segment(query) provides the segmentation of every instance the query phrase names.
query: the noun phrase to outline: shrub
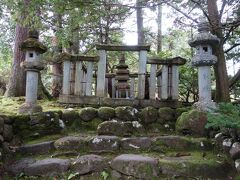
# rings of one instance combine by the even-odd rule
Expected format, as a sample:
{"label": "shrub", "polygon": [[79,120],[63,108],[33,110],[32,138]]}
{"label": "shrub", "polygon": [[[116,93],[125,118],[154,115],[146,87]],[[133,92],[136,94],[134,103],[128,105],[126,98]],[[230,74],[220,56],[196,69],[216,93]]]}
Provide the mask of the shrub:
{"label": "shrub", "polygon": [[209,112],[207,116],[208,117],[208,121],[205,127],[207,128],[218,129],[232,128],[236,129],[240,129],[240,105],[234,105],[230,103],[219,103],[217,109],[213,112]]}

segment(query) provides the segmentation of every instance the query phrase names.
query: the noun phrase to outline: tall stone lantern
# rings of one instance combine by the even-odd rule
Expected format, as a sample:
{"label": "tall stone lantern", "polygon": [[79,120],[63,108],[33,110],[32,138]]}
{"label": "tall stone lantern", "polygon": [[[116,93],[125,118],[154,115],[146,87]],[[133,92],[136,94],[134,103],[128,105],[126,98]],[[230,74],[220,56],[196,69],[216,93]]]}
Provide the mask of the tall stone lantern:
{"label": "tall stone lantern", "polygon": [[41,54],[47,51],[47,48],[40,41],[39,43],[38,37],[39,35],[37,31],[29,31],[29,37],[20,45],[20,49],[25,52],[25,61],[21,64],[24,68],[26,71],[26,86],[25,103],[22,104],[19,109],[19,113],[25,113],[30,114],[43,111],[40,105],[37,105],[37,96],[39,72],[45,68],[40,60],[40,54]]}
{"label": "tall stone lantern", "polygon": [[196,48],[196,53],[193,58],[192,61],[192,65],[198,68],[198,78],[199,96],[199,100],[198,102],[194,104],[194,107],[201,111],[207,111],[210,109],[215,107],[215,103],[212,101],[211,94],[211,66],[215,64],[217,62],[217,58],[213,53],[212,48],[214,45],[218,45],[220,41],[216,36],[210,33],[210,30],[208,22],[204,19],[202,18],[199,23],[198,26],[198,32],[189,43],[190,46]]}

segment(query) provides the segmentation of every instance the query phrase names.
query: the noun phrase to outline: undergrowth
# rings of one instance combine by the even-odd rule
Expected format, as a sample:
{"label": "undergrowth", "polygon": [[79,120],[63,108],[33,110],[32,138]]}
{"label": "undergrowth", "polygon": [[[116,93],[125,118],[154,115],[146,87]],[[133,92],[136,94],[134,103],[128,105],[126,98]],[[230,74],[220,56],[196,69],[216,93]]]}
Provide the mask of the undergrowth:
{"label": "undergrowth", "polygon": [[230,103],[219,103],[216,110],[213,111],[215,112],[210,112],[207,114],[208,120],[207,125],[206,123],[206,128],[218,129],[222,130],[221,129],[229,128],[240,129],[240,105],[234,105]]}

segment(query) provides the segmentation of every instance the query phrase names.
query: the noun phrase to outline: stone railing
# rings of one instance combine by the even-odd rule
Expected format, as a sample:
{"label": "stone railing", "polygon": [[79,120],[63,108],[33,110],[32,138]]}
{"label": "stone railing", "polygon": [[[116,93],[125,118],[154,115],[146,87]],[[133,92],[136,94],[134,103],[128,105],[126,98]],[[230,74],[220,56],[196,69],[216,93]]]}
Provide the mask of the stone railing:
{"label": "stone railing", "polygon": [[[176,58],[163,59],[155,58],[151,58],[146,62],[151,65],[150,75],[149,90],[149,95],[150,99],[154,99],[157,97],[161,100],[166,100],[168,99],[177,100],[179,95],[178,89],[179,83],[179,71],[178,69],[180,65],[184,65],[186,62],[186,60],[180,57],[174,57]],[[157,72],[157,65],[162,65],[161,69]]]}
{"label": "stone railing", "polygon": [[[144,100],[149,99],[153,101],[164,100],[172,100],[177,101],[178,95],[179,74],[178,69],[179,66],[185,64],[186,60],[180,57],[170,58],[171,59],[147,58],[147,52],[151,48],[148,46],[124,46],[102,45],[97,45],[97,49],[99,52],[99,56],[85,56],[71,55],[63,52],[59,57],[63,63],[63,86],[62,93],[60,96],[60,102],[65,103],[72,103],[83,104],[87,103],[94,104],[100,104],[101,100],[106,100],[106,98],[114,99],[114,101],[121,99],[121,103],[125,99],[118,96],[119,92],[116,88],[118,78],[115,73],[106,73],[107,55],[107,51],[134,51],[139,53],[138,72],[134,73],[124,70],[126,72],[128,72],[127,77],[124,76],[127,89],[124,91],[126,92],[125,101],[135,100],[135,104],[141,104]],[[163,67],[157,73],[157,65],[161,65]],[[147,65],[151,65],[150,72],[147,72]],[[124,63],[124,67],[128,67]],[[120,78],[124,78],[122,74]],[[122,70],[118,72],[122,72],[124,71]],[[148,104],[151,104],[149,100]]]}

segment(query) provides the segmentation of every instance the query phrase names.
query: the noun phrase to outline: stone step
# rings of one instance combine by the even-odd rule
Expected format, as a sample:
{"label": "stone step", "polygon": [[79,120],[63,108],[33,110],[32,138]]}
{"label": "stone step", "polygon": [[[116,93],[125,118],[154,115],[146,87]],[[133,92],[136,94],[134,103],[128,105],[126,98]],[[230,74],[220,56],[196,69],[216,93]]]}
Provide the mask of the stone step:
{"label": "stone step", "polygon": [[185,150],[211,150],[212,146],[211,141],[205,138],[191,138],[180,136],[165,136],[143,137],[129,137],[125,138],[114,136],[98,135],[96,136],[83,136],[85,137],[77,136],[69,136],[63,137],[57,140],[28,145],[24,145],[18,148],[17,147],[17,152],[23,154],[46,154],[54,150],[61,151],[89,152],[95,153],[116,152],[137,152],[148,151],[164,153],[168,151]]}
{"label": "stone step", "polygon": [[193,151],[189,152],[172,152],[165,155],[160,155],[159,153],[129,154],[110,155],[104,156],[93,154],[89,154],[78,156],[74,158],[47,158],[39,160],[35,158],[22,159],[5,166],[7,172],[13,175],[13,176],[18,175],[23,172],[27,176],[53,177],[57,176],[58,178],[62,177],[66,178],[69,173],[77,175],[77,179],[83,179],[86,177],[95,177],[95,179],[102,179],[103,173],[111,179],[163,179],[163,177],[170,178],[176,176],[184,179],[193,178],[206,179],[210,178],[217,179],[222,179],[233,178],[232,166],[231,163],[227,157],[221,154],[216,154],[213,152],[200,152]]}

